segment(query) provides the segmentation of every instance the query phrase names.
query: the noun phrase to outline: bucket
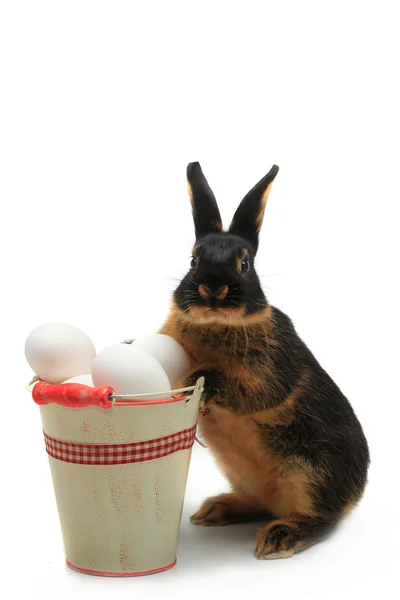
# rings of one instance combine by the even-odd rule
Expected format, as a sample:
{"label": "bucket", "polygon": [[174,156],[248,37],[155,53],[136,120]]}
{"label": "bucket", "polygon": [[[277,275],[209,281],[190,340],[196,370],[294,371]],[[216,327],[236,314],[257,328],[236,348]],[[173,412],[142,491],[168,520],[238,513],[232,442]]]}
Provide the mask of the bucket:
{"label": "bucket", "polygon": [[39,381],[31,390],[34,401],[40,406],[42,425],[57,505],[67,564],[72,569],[87,574],[109,576],[135,576],[160,572],[175,566],[182,512],[192,448],[194,442],[204,378],[202,376],[193,387],[181,389],[157,395],[116,396],[112,387],[91,388],[81,384],[67,384],[53,385]]}

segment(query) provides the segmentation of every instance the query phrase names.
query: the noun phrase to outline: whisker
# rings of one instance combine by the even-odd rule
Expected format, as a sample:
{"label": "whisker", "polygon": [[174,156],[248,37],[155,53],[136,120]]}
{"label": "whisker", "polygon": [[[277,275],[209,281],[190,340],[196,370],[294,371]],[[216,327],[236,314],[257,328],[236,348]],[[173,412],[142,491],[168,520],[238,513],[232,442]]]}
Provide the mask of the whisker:
{"label": "whisker", "polygon": [[236,350],[237,344],[236,346],[237,340],[237,329],[235,326],[234,331],[234,354],[236,354]]}
{"label": "whisker", "polygon": [[249,343],[247,331],[246,327],[243,321],[242,317],[240,317],[240,318],[242,325],[245,338],[246,343],[245,350],[245,354],[247,354],[249,347]]}
{"label": "whisker", "polygon": [[230,321],[228,329],[227,327],[227,332],[225,336],[224,341],[226,343],[228,337],[231,332],[232,322],[232,317],[230,313],[229,312]]}

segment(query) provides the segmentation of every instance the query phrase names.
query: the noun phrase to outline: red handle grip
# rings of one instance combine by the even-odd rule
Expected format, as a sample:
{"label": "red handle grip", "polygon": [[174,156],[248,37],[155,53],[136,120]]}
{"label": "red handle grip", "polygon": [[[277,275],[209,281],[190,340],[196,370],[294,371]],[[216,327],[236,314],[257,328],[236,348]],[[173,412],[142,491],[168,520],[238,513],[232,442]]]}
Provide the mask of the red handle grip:
{"label": "red handle grip", "polygon": [[34,402],[39,405],[45,405],[51,403],[55,403],[65,407],[74,408],[79,408],[87,406],[97,406],[101,408],[108,409],[112,407],[112,403],[109,399],[109,395],[114,393],[113,388],[108,386],[94,388],[81,384],[70,383],[64,384],[54,385],[44,382],[37,382],[33,388],[32,395]]}

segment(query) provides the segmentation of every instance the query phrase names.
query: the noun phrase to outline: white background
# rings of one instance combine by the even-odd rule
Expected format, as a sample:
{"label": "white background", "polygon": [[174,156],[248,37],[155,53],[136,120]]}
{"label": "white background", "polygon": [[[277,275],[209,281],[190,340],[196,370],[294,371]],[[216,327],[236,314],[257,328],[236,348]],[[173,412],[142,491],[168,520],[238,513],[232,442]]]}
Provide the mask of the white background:
{"label": "white background", "polygon": [[[397,2],[301,2],[113,1],[23,2],[13,0],[1,2],[0,19],[1,368],[3,396],[1,443],[2,586],[10,586],[7,598],[21,593],[30,598],[216,598],[236,591],[249,597],[350,598],[381,594],[384,586],[397,583],[398,545],[399,334],[398,243],[399,169],[399,43]],[[113,580],[75,574],[66,567],[38,410],[25,388],[32,374],[24,355],[24,343],[31,330],[46,321],[64,321],[85,329],[99,349],[124,339],[155,331],[166,317],[171,291],[187,268],[194,238],[185,178],[186,164],[199,160],[219,202],[226,226],[242,197],[276,162],[280,167],[267,207],[257,265],[268,299],[290,315],[301,336],[352,402],[367,434],[372,456],[369,487],[361,505],[326,542],[288,560],[263,562],[253,558],[257,525],[213,529],[190,526],[187,519],[206,496],[227,488],[208,451],[195,445],[184,507],[177,567],[163,574],[126,580]]]}

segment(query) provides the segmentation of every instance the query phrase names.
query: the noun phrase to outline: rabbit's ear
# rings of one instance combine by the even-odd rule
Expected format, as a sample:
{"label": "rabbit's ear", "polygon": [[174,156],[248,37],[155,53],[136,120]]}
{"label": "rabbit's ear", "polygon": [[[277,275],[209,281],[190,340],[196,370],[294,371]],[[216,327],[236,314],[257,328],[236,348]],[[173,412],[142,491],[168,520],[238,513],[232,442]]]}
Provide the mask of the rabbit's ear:
{"label": "rabbit's ear", "polygon": [[265,208],[272,184],[279,170],[278,165],[273,165],[269,173],[262,178],[250,191],[243,199],[235,213],[229,229],[230,233],[238,235],[251,242],[255,251],[257,251],[258,245],[258,235],[261,228],[264,216]]}
{"label": "rabbit's ear", "polygon": [[195,229],[196,239],[208,234],[222,231],[222,223],[220,214],[215,197],[206,179],[198,162],[194,162],[188,164],[187,171],[187,180]]}

